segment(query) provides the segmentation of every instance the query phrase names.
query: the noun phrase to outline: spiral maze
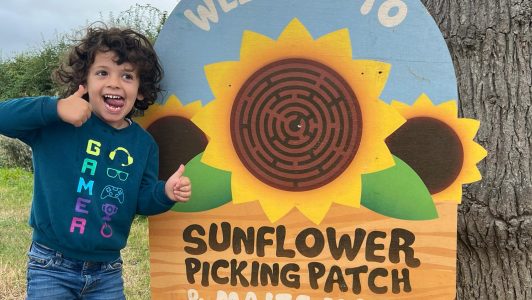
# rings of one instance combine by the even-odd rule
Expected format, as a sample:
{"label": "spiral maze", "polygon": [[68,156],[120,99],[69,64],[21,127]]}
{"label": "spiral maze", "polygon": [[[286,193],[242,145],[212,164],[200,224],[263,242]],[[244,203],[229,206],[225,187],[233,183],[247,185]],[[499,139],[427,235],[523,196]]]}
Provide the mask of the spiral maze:
{"label": "spiral maze", "polygon": [[233,103],[230,120],[232,144],[242,163],[257,179],[275,188],[288,191],[304,191],[319,188],[334,180],[349,166],[357,152],[362,137],[362,115],[358,101],[352,89],[338,73],[324,64],[312,60],[297,58],[292,58],[274,62],[261,68],[248,78],[239,91]]}

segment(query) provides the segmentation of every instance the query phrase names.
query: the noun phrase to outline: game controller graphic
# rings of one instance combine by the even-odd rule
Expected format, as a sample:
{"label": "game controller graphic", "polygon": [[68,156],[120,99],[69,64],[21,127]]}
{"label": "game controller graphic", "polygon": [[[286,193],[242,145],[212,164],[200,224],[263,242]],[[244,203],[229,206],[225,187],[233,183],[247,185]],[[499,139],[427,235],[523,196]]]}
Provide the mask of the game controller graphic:
{"label": "game controller graphic", "polygon": [[116,199],[117,200],[122,204],[124,201],[124,196],[123,189],[119,187],[116,187],[111,185],[107,185],[102,191],[101,195],[101,199],[110,198]]}

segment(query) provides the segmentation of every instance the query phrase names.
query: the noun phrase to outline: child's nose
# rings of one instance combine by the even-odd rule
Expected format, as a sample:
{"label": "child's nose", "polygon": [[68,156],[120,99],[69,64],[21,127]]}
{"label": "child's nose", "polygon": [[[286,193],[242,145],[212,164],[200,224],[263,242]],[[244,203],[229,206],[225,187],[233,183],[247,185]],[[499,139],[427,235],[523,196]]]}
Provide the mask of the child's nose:
{"label": "child's nose", "polygon": [[109,86],[107,87],[116,88],[120,87],[120,81],[118,77],[116,76],[109,76],[107,84]]}

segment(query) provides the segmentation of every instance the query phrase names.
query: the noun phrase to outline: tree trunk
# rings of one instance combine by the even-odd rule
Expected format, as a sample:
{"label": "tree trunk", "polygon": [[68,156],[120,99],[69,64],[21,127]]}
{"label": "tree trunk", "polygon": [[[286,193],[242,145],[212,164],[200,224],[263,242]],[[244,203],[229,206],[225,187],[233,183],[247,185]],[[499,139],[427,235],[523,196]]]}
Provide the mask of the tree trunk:
{"label": "tree trunk", "polygon": [[460,112],[464,117],[480,120],[481,126],[476,139],[488,152],[488,157],[478,165],[483,177],[482,181],[465,187],[462,203],[459,207],[458,220],[457,299],[532,299],[532,178],[531,174],[532,114],[531,104],[532,100],[532,1],[525,0],[422,0],[441,30],[449,48],[456,72],[459,92]]}

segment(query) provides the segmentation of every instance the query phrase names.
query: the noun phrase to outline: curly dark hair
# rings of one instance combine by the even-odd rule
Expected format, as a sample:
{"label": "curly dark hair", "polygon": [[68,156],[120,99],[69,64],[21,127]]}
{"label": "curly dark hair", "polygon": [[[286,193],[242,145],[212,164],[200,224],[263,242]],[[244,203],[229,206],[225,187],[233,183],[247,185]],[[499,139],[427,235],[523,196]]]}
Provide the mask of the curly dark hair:
{"label": "curly dark hair", "polygon": [[[80,84],[86,84],[90,66],[94,63],[96,53],[112,51],[116,53],[117,59],[116,63],[120,65],[125,62],[130,63],[135,66],[138,72],[140,81],[139,89],[139,93],[143,95],[144,99],[135,101],[134,107],[139,110],[145,110],[154,103],[161,91],[160,84],[163,75],[163,71],[155,51],[149,40],[143,35],[131,29],[123,29],[114,27],[110,28],[88,26],[85,37],[77,41],[78,43],[72,47],[65,60],[55,71],[53,75],[55,81],[64,87],[63,97],[67,97],[77,91]],[[86,94],[84,99],[89,100]]]}

